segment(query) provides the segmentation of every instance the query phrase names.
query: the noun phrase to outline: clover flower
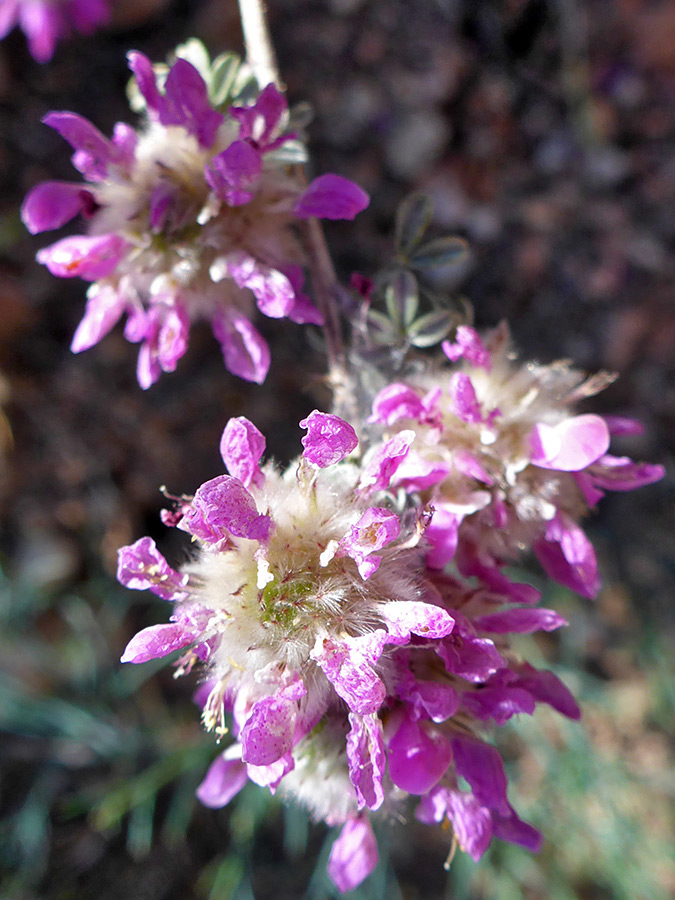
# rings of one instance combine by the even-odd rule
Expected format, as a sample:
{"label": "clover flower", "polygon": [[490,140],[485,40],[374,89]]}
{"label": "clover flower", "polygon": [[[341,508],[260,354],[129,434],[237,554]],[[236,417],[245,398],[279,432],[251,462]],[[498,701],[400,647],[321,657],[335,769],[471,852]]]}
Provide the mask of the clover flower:
{"label": "clover flower", "polygon": [[205,726],[221,739],[231,729],[234,739],[212,764],[197,792],[200,800],[212,808],[227,804],[249,780],[302,803],[316,819],[342,828],[327,865],[330,876],[342,892],[357,886],[377,863],[377,846],[370,820],[371,814],[390,815],[410,796],[419,799],[418,818],[429,823],[448,819],[459,844],[477,860],[495,836],[536,850],[541,839],[537,831],[519,819],[508,800],[506,778],[499,753],[481,735],[518,713],[533,713],[536,702],[545,702],[572,718],[580,713],[569,691],[550,673],[537,671],[510,651],[509,634],[557,629],[566,622],[552,610],[514,606],[510,594],[468,585],[425,566],[427,514],[390,486],[405,464],[415,435],[404,431],[359,459],[357,432],[338,416],[315,411],[304,420],[303,455],[283,473],[262,461],[265,437],[244,416],[228,421],[219,448],[229,473],[209,480],[163,519],[190,534],[198,551],[181,572],[171,567],[148,537],[120,550],[118,577],[129,588],[150,590],[174,605],[170,623],[145,628],[129,642],[121,661],[139,663],[181,650],[178,675],[201,665],[204,681],[197,694]]}
{"label": "clover flower", "polygon": [[36,61],[42,63],[48,62],[52,58],[57,43],[71,35],[74,30],[86,36],[92,33],[100,26],[107,23],[110,19],[109,0],[2,0],[0,7],[0,39],[6,36],[15,25],[19,25],[26,35],[30,52]]}
{"label": "clover flower", "polygon": [[445,341],[442,348],[453,366],[433,364],[383,388],[374,399],[370,421],[383,426],[385,439],[402,432],[415,435],[410,451],[396,475],[396,484],[430,502],[435,509],[426,536],[432,546],[426,562],[441,569],[454,557],[464,576],[476,576],[496,589],[510,591],[516,599],[530,601],[533,589],[526,585],[511,585],[500,570],[503,564],[517,560],[522,552],[533,551],[549,576],[586,597],[596,596],[600,583],[594,551],[579,522],[608,490],[631,490],[662,478],[664,471],[661,465],[642,464],[608,453],[612,433],[639,433],[641,427],[635,421],[576,412],[575,403],[598,392],[613,379],[604,372],[589,378],[563,361],[547,365],[516,362],[505,325],[483,338],[472,328],[460,325],[454,342]]}
{"label": "clover flower", "polygon": [[304,254],[294,226],[306,217],[352,218],[368,204],[368,195],[350,181],[337,175],[322,175],[306,186],[298,169],[288,166],[288,149],[298,150],[294,134],[288,131],[287,102],[273,84],[264,88],[250,105],[213,104],[210,72],[205,79],[191,62],[179,56],[164,77],[140,52],[130,52],[129,62],[145,111],[139,130],[119,122],[110,141],[88,121],[71,112],[51,112],[43,119],[74,147],[73,164],[82,173],[87,183],[46,182],[35,187],[25,199],[21,216],[32,234],[60,227],[81,213],[88,222],[87,233],[65,238],[38,252],[38,260],[59,277],[80,277],[90,282],[86,311],[71,344],[75,353],[92,347],[127,313],[125,337],[141,344],[137,374],[143,389],[154,383],[163,371],[173,371],[187,347],[190,323],[201,318],[209,321],[222,350],[227,369],[241,377],[261,384],[270,366],[269,347],[250,320],[254,303],[265,316],[321,324],[321,315],[302,290]]}

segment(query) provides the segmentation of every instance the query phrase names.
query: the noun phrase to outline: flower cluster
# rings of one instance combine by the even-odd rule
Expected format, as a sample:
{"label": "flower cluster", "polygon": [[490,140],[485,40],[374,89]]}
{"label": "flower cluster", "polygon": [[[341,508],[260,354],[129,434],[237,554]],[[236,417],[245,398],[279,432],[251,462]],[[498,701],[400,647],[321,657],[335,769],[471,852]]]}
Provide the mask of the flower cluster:
{"label": "flower cluster", "polygon": [[100,26],[107,23],[110,17],[109,0],[3,0],[0,4],[0,39],[6,36],[13,27],[18,24],[26,35],[30,52],[36,61],[41,63],[48,62],[52,57],[59,41],[70,36],[73,30],[88,36]]}
{"label": "flower cluster", "polygon": [[307,185],[297,167],[288,166],[288,146],[298,144],[290,126],[286,101],[274,85],[267,85],[249,105],[214,104],[207,81],[190,61],[179,56],[166,73],[156,71],[144,54],[131,52],[128,61],[143,102],[144,120],[138,130],[119,122],[109,140],[88,121],[71,112],[51,112],[43,119],[74,147],[73,163],[87,183],[45,182],[28,194],[22,209],[23,220],[32,233],[58,228],[80,214],[87,220],[87,233],[61,239],[38,253],[38,259],[57,277],[79,277],[90,282],[85,315],[74,336],[72,348],[76,353],[95,345],[126,314],[125,337],[139,344],[138,383],[147,389],[164,371],[173,371],[187,347],[190,325],[194,320],[207,319],[221,347],[227,369],[241,377],[261,384],[271,363],[267,343],[249,319],[255,304],[265,316],[321,324],[321,315],[303,292],[304,251],[293,226],[307,218],[351,219],[368,205],[368,195],[347,178],[323,174]]}
{"label": "flower cluster", "polygon": [[307,429],[302,456],[283,473],[262,462],[266,439],[248,419],[230,419],[222,436],[221,453],[229,474],[213,478],[163,516],[166,523],[190,533],[198,551],[181,572],[171,567],[148,537],[120,550],[118,577],[129,588],[148,589],[174,605],[170,623],[148,627],[132,638],[121,660],[135,664],[183,650],[177,665],[181,675],[201,663],[205,677],[198,693],[205,726],[221,737],[231,728],[234,739],[210,768],[197,793],[203,803],[215,807],[228,803],[248,780],[297,799],[318,819],[343,827],[329,860],[329,875],[342,892],[357,886],[374,868],[378,855],[369,815],[392,815],[410,795],[418,799],[416,818],[428,823],[448,820],[461,847],[478,860],[494,836],[536,850],[541,839],[537,831],[518,817],[508,800],[506,775],[498,751],[483,739],[486,729],[545,702],[572,719],[580,714],[574,699],[553,673],[537,670],[511,651],[509,634],[553,630],[566,623],[553,610],[514,604],[512,594],[428,568],[431,509],[392,487],[410,460],[416,432],[405,430],[360,456],[357,432],[340,417],[315,411],[300,424]]}
{"label": "flower cluster", "polygon": [[642,427],[632,419],[575,413],[575,403],[603,389],[613,378],[604,372],[588,378],[565,361],[547,365],[517,363],[505,324],[484,338],[469,326],[459,326],[454,341],[445,341],[442,348],[452,366],[433,363],[382,389],[375,397],[369,422],[381,425],[386,439],[399,434],[413,434],[413,442],[405,463],[397,472],[396,485],[432,504],[435,513],[426,535],[431,547],[426,564],[441,569],[454,558],[463,576],[477,576],[486,586],[512,595],[515,600],[530,601],[532,588],[510,583],[501,567],[516,562],[522,553],[533,551],[548,576],[586,597],[593,598],[601,585],[593,546],[578,523],[608,490],[628,491],[661,479],[664,473],[663,466],[639,463],[608,453],[611,435],[640,433]]}

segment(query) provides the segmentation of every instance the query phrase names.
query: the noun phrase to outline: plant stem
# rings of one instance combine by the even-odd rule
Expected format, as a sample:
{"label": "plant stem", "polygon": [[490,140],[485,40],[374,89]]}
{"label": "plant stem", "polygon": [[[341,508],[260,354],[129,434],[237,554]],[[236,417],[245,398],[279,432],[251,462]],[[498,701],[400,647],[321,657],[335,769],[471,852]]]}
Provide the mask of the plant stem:
{"label": "plant stem", "polygon": [[[323,316],[329,377],[332,384],[339,384],[344,380],[345,362],[337,299],[339,288],[336,275],[321,225],[317,218],[306,221],[305,234],[309,266],[316,303]],[[271,83],[282,89],[282,84],[271,39],[263,0],[239,0],[240,15],[247,60],[261,88]],[[297,167],[302,174],[306,184],[303,167]]]}

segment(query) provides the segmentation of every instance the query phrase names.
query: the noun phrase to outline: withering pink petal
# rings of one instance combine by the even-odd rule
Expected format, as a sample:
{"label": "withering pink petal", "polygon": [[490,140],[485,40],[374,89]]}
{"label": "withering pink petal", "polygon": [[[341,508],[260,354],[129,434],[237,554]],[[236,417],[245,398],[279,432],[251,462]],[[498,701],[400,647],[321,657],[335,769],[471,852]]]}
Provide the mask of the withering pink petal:
{"label": "withering pink petal", "polygon": [[51,273],[59,277],[80,277],[89,281],[94,281],[105,277],[113,272],[126,252],[128,244],[118,234],[105,234],[94,236],[78,235],[64,238],[37,253],[37,260],[48,268]]}
{"label": "withering pink petal", "polygon": [[594,548],[582,529],[571,518],[560,512],[547,525],[544,538],[534,543],[534,552],[545,571],[552,578],[567,587],[590,599],[595,597],[600,587],[600,580]]}
{"label": "withering pink petal", "polygon": [[220,808],[228,804],[244,786],[248,782],[247,766],[239,759],[228,759],[222,753],[210,766],[205,777],[197,789],[196,796],[203,805],[212,808]]}
{"label": "withering pink petal", "polygon": [[144,629],[133,637],[127,646],[121,658],[121,663],[129,662],[137,664],[163,657],[175,651],[186,647],[195,642],[199,635],[200,631],[182,623],[173,623],[151,626]]}
{"label": "withering pink petal", "polygon": [[536,425],[531,435],[531,462],[538,467],[563,471],[580,471],[597,460],[606,453],[610,442],[609,430],[604,420],[598,415],[587,414],[567,419],[553,426],[542,423]]}
{"label": "withering pink petal", "polygon": [[330,174],[325,174],[313,180],[298,200],[295,207],[295,213],[300,218],[316,217],[326,219],[344,219],[351,220],[368,206],[370,199],[369,195],[355,183],[341,176]]}
{"label": "withering pink petal", "polygon": [[350,778],[355,790],[359,809],[366,807],[375,810],[381,806],[384,800],[384,791],[382,781],[386,766],[385,752],[382,725],[378,717],[374,715],[361,716],[349,713],[350,731],[347,736],[346,749]]}
{"label": "withering pink petal", "polygon": [[270,352],[266,341],[245,316],[234,314],[222,314],[215,317],[212,321],[213,332],[221,347],[226,367],[229,371],[245,380],[260,384],[264,382],[270,366]]}
{"label": "withering pink petal", "polygon": [[265,479],[259,466],[259,462],[265,450],[266,442],[264,435],[244,416],[229,419],[226,425],[220,443],[220,450],[221,456],[230,474],[240,480],[247,489],[253,483],[259,486]]}
{"label": "withering pink petal", "polygon": [[355,449],[358,444],[358,437],[353,427],[346,421],[335,415],[315,410],[299,423],[301,428],[307,429],[307,434],[300,440],[304,448],[303,458],[312,465],[321,469],[339,462]]}
{"label": "withering pink petal", "polygon": [[360,884],[374,869],[378,860],[377,843],[368,819],[364,816],[347,821],[332,848],[327,867],[329,877],[341,892],[351,891]]}
{"label": "withering pink petal", "polygon": [[259,699],[254,705],[248,718],[241,731],[239,738],[242,745],[242,760],[255,765],[270,765],[286,755],[292,749],[294,732],[298,709],[296,701],[287,698],[281,693]]}
{"label": "withering pink petal", "polygon": [[388,743],[388,769],[392,782],[401,789],[413,795],[425,794],[436,784],[445,773],[452,759],[452,751],[450,743],[444,735],[432,726],[415,721],[406,714],[394,735]]}

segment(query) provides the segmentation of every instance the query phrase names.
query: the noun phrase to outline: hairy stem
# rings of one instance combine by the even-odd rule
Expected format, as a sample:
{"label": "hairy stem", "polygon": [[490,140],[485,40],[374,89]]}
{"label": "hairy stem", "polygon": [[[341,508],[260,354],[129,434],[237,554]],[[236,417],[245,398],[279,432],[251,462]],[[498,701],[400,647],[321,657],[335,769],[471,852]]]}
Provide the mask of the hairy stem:
{"label": "hairy stem", "polygon": [[[338,282],[320,221],[311,219],[306,222],[305,237],[308,254],[309,266],[316,302],[324,319],[324,330],[330,381],[334,383],[341,383],[344,377],[345,363],[338,308]],[[264,0],[239,0],[240,15],[247,59],[261,88],[272,82],[281,89],[282,84],[267,22]]]}

